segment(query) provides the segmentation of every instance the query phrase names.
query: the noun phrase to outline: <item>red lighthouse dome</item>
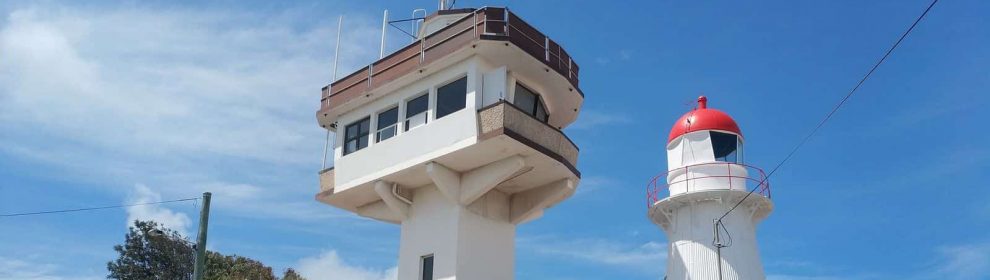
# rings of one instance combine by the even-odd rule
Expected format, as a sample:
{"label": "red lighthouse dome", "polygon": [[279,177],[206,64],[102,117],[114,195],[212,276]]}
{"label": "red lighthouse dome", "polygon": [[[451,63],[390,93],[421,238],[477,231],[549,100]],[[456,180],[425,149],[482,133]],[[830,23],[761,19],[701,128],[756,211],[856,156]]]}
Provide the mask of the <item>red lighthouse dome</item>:
{"label": "red lighthouse dome", "polygon": [[672,128],[669,135],[668,143],[685,134],[696,131],[707,130],[720,130],[734,133],[742,137],[742,133],[737,124],[729,115],[719,110],[707,108],[707,98],[701,95],[698,99],[698,108],[687,113],[678,119]]}

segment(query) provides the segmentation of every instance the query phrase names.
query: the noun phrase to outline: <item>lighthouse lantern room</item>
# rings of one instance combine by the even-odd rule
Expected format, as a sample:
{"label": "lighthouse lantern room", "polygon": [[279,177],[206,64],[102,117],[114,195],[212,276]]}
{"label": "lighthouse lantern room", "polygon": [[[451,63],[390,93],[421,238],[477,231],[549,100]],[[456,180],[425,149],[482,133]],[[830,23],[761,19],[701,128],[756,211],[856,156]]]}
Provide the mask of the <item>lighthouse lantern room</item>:
{"label": "lighthouse lantern room", "polygon": [[[668,170],[653,178],[648,187],[648,215],[652,221],[661,227],[667,235],[669,243],[666,279],[765,279],[757,248],[755,231],[757,223],[768,216],[772,209],[769,184],[763,171],[744,162],[744,137],[737,123],[727,114],[719,110],[708,108],[706,97],[702,96],[698,98],[698,106],[678,119],[671,130],[666,145]],[[737,209],[730,211],[738,203]]]}

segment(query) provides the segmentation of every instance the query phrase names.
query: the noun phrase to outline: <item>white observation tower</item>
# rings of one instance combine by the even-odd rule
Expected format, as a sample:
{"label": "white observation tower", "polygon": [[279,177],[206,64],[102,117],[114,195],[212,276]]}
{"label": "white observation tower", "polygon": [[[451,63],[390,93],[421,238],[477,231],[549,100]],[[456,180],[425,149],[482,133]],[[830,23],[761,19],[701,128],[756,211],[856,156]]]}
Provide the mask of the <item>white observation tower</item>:
{"label": "white observation tower", "polygon": [[514,279],[515,226],[538,218],[550,207],[573,195],[581,176],[576,167],[579,149],[561,130],[577,118],[585,97],[578,87],[578,67],[561,46],[505,8],[442,10],[424,17],[412,43],[324,87],[321,107],[316,114],[319,125],[337,135],[330,143],[335,166],[320,171],[320,189],[316,200],[372,219],[398,225],[401,235],[398,253],[398,280],[467,279]]}
{"label": "white observation tower", "polygon": [[[757,247],[755,231],[757,224],[769,215],[773,207],[769,194],[769,185],[762,170],[744,164],[744,138],[736,122],[727,114],[718,110],[707,108],[707,99],[703,96],[698,98],[698,107],[682,116],[673,126],[666,146],[668,171],[654,177],[648,188],[648,217],[665,231],[670,244],[668,248],[667,279],[673,280],[702,279],[748,280],[765,278]],[[741,204],[722,219],[717,227],[715,222],[741,200]],[[753,187],[757,192],[742,200]]]}

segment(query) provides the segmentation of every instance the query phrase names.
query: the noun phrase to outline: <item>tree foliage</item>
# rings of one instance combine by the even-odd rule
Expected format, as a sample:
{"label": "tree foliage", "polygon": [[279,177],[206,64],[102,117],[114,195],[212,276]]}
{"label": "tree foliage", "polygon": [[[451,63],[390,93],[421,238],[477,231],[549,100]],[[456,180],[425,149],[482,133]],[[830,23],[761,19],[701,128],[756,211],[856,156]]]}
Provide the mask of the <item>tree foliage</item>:
{"label": "tree foliage", "polygon": [[215,252],[209,251],[207,255],[206,273],[204,278],[207,280],[249,279],[250,280],[277,280],[271,268],[256,260],[234,255],[224,255]]}
{"label": "tree foliage", "polygon": [[282,278],[280,279],[283,280],[305,280],[307,279],[303,277],[297,273],[294,269],[290,268],[288,268],[284,273]]}
{"label": "tree foliage", "polygon": [[[114,246],[114,250],[119,254],[117,259],[108,263],[108,279],[129,280],[191,280],[194,267],[195,251],[191,243],[176,231],[166,228],[152,221],[135,221],[133,226],[129,228],[123,244]],[[208,250],[206,261],[206,269],[204,278],[208,280],[277,280],[271,268],[256,260],[236,255],[226,255]],[[306,280],[290,268],[285,273],[283,280]]]}
{"label": "tree foliage", "polygon": [[[192,279],[194,252],[191,247],[181,241],[185,239],[177,232],[160,226],[152,221],[135,221],[134,226],[129,228],[124,244],[114,246],[114,250],[119,253],[118,259],[108,263],[109,279],[162,280],[188,280]],[[152,232],[161,231],[161,236],[152,236]]]}

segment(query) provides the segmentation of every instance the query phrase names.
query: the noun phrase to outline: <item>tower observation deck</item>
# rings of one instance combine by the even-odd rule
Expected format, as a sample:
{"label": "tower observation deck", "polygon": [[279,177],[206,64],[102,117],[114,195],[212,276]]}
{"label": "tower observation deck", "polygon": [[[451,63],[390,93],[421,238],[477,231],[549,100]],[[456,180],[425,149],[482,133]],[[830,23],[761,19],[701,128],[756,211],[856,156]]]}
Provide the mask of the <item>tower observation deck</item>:
{"label": "tower observation deck", "polygon": [[318,201],[376,220],[399,225],[401,233],[397,272],[400,280],[433,279],[513,279],[515,226],[539,218],[545,210],[573,195],[581,176],[577,168],[579,149],[561,130],[576,120],[585,99],[578,80],[579,66],[561,46],[506,8],[488,7],[479,9],[441,10],[423,19],[416,41],[324,87],[316,118],[321,127],[336,132],[331,149],[334,166],[320,171]]}

